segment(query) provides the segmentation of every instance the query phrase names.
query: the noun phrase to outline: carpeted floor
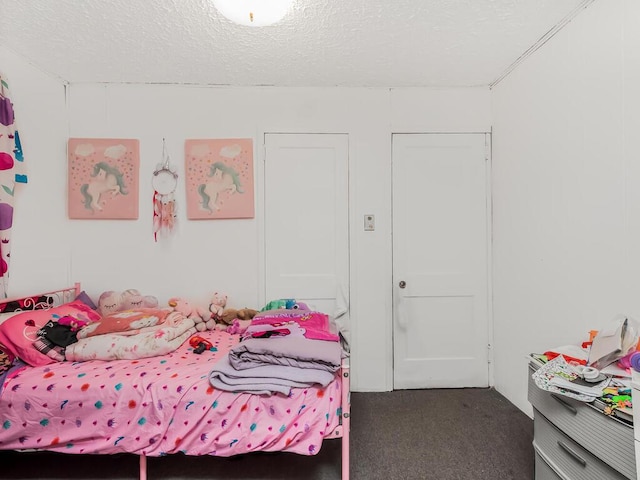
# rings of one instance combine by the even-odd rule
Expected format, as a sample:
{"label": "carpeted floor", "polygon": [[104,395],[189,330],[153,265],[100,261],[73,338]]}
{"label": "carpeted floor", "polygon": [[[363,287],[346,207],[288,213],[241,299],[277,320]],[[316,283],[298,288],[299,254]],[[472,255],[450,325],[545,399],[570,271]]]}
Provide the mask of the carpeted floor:
{"label": "carpeted floor", "polygon": [[[493,389],[448,389],[444,390],[408,390],[378,393],[352,393],[351,464],[351,480],[530,480],[534,478],[533,421]],[[148,459],[148,480],[197,479],[254,480],[340,480],[340,440],[325,441],[319,455],[308,457],[291,454],[252,454],[232,458],[188,457],[180,455]],[[0,452],[0,478],[7,480],[22,479],[138,479],[138,458],[132,455],[104,456],[76,456],[63,454]]]}

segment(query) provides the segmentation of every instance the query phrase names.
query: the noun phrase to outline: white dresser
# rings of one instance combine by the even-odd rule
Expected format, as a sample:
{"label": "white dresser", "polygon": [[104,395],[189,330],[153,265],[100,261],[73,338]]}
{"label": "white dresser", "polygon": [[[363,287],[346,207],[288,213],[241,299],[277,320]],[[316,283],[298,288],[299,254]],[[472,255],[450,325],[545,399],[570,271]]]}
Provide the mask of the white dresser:
{"label": "white dresser", "polygon": [[[640,436],[637,432],[634,440],[634,428],[629,417],[627,421],[613,417],[604,415],[602,410],[603,404],[598,402],[589,404],[541,390],[535,384],[530,375],[541,365],[532,359],[529,366],[528,398],[534,409],[535,480],[637,480],[636,451],[640,442]],[[640,418],[636,424],[640,425]]]}

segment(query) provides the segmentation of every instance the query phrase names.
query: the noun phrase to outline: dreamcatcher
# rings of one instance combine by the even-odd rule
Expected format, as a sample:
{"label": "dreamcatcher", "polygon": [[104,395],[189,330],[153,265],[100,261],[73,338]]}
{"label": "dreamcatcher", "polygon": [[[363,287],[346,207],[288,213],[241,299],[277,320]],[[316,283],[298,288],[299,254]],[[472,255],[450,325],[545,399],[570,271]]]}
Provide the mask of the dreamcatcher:
{"label": "dreamcatcher", "polygon": [[176,213],[175,192],[178,176],[175,170],[170,164],[170,159],[166,152],[165,141],[163,138],[163,162],[157,165],[156,169],[153,174],[152,183],[154,189],[153,200],[153,225],[154,239],[157,243],[158,235],[169,235],[173,231],[176,221]]}

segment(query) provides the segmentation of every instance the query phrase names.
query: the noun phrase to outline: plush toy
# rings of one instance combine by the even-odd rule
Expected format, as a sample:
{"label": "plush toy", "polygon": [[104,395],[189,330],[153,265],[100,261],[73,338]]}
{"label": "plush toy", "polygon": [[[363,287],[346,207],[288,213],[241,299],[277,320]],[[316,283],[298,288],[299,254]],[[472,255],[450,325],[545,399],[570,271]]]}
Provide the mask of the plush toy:
{"label": "plush toy", "polygon": [[117,291],[106,291],[101,294],[98,300],[98,313],[104,316],[121,311],[139,308],[155,308],[159,305],[157,298],[153,296],[143,296],[137,289],[129,289],[121,292]]}
{"label": "plush toy", "polygon": [[227,327],[226,332],[230,334],[243,334],[247,329],[251,323],[251,319],[246,320],[235,318],[229,326]]}
{"label": "plush toy", "polygon": [[58,319],[58,324],[62,325],[69,326],[71,332],[75,332],[81,328],[91,323],[91,320],[86,317],[82,316],[82,318],[77,318],[69,315],[65,315]]}
{"label": "plush toy", "polygon": [[310,310],[309,306],[302,302],[298,302],[294,299],[279,299],[270,301],[266,306],[261,309],[261,311],[273,310],[278,309],[293,309]]}
{"label": "plush toy", "polygon": [[228,296],[224,294],[215,291],[210,301],[209,307],[209,311],[214,319],[218,319],[222,316],[224,309],[226,305]]}
{"label": "plush toy", "polygon": [[149,295],[143,296],[138,290],[132,289],[128,289],[121,293],[122,305],[123,309],[127,310],[139,308],[158,308],[158,299],[154,296]]}
{"label": "plush toy", "polygon": [[212,318],[210,313],[200,307],[193,306],[185,299],[178,297],[169,298],[168,304],[172,309],[181,313],[185,316],[193,320],[197,331],[201,332],[207,330],[212,330],[215,326],[215,320]]}
{"label": "plush toy", "polygon": [[220,320],[226,325],[232,325],[235,320],[249,321],[257,315],[258,311],[253,309],[248,308],[238,309],[229,308],[225,308],[221,316],[220,315]]}
{"label": "plush toy", "polygon": [[120,292],[112,291],[104,291],[100,296],[98,300],[98,307],[97,311],[101,316],[105,316],[122,310],[122,301],[121,297]]}

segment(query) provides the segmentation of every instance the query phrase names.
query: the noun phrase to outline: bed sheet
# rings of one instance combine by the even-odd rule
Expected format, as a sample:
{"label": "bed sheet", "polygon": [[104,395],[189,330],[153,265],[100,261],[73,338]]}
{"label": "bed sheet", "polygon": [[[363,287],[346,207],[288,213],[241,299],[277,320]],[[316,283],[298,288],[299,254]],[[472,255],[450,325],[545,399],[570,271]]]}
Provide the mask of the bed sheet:
{"label": "bed sheet", "polygon": [[191,455],[231,456],[256,451],[287,451],[307,455],[317,454],[324,438],[339,425],[341,395],[339,377],[326,387],[294,388],[289,397],[278,395],[269,396],[227,392],[215,389],[207,381],[214,363],[239,341],[239,336],[217,331],[198,333],[211,342],[217,350],[196,354],[187,342],[170,354],[138,360],[64,362],[38,367],[26,367],[10,374],[5,380],[0,399],[0,450],[39,449],[69,453],[112,454],[124,452],[156,456],[180,452]]}

